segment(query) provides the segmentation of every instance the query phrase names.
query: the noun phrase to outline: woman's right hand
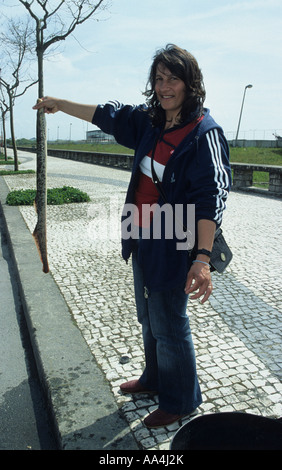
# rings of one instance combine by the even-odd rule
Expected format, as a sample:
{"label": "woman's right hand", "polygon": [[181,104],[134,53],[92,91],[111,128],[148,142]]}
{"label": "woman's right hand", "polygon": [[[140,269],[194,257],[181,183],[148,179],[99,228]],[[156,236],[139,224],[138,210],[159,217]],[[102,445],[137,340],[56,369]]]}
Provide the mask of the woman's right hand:
{"label": "woman's right hand", "polygon": [[45,97],[38,99],[37,103],[33,107],[34,110],[38,110],[43,108],[45,113],[49,114],[53,114],[59,111],[60,110],[59,105],[60,100],[59,99],[46,96],[47,97]]}
{"label": "woman's right hand", "polygon": [[97,107],[97,105],[87,105],[74,102],[68,100],[55,98],[46,96],[38,100],[38,101],[33,107],[34,110],[38,110],[43,109],[45,113],[49,114],[53,114],[59,111],[89,122],[92,122],[93,117]]}

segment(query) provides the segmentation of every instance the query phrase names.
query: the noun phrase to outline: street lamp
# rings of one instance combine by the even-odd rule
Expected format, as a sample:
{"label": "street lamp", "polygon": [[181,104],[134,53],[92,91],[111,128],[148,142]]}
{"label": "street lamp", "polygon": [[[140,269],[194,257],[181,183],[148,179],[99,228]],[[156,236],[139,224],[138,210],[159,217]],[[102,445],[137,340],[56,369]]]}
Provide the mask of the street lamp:
{"label": "street lamp", "polygon": [[235,141],[235,146],[237,143],[237,142],[239,131],[240,125],[242,114],[244,104],[245,96],[247,88],[251,88],[254,86],[250,84],[246,86],[245,87],[243,97],[241,108],[241,109],[238,125]]}

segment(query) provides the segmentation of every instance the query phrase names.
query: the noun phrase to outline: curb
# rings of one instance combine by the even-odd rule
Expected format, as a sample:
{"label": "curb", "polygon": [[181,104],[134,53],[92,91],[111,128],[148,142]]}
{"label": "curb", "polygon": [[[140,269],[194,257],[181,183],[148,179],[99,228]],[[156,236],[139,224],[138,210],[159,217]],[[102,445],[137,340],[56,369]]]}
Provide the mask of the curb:
{"label": "curb", "polygon": [[11,253],[16,269],[21,299],[40,379],[57,435],[58,445],[61,450],[138,450],[138,445],[127,423],[121,414],[108,384],[72,317],[71,313],[51,274],[44,274],[36,246],[30,233],[18,208],[7,206],[5,202],[9,190],[4,178],[0,176],[0,209],[3,214]]}

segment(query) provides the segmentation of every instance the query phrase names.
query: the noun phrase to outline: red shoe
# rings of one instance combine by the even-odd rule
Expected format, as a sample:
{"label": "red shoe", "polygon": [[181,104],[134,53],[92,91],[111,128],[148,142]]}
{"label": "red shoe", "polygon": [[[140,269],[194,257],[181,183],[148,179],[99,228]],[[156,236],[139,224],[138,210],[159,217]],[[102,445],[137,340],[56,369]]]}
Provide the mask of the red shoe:
{"label": "red shoe", "polygon": [[144,424],[149,428],[155,428],[164,427],[174,423],[186,417],[196,414],[196,410],[186,415],[181,415],[171,414],[161,410],[158,408],[150,414],[144,419]]}
{"label": "red shoe", "polygon": [[146,389],[139,381],[140,380],[131,380],[131,381],[124,383],[120,385],[120,390],[124,393],[132,394],[143,393],[149,393],[154,394],[157,392],[150,390]]}

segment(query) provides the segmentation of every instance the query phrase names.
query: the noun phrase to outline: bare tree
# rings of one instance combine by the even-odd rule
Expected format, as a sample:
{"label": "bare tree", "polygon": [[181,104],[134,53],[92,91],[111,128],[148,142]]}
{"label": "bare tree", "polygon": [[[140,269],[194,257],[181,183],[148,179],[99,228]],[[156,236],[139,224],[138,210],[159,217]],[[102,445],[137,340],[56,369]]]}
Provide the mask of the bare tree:
{"label": "bare tree", "polygon": [[[6,115],[9,110],[9,107],[6,101],[6,98],[3,92],[2,86],[0,81],[0,106],[2,122],[3,136],[3,141],[4,157],[6,162],[8,159],[7,152],[7,148],[6,129],[5,121],[6,119]],[[0,78],[1,76],[1,68],[0,70]]]}
{"label": "bare tree", "polygon": [[1,115],[2,121],[3,137],[3,141],[4,157],[6,162],[8,160],[7,151],[7,147],[6,130],[5,121],[6,119],[6,115],[9,110],[9,108],[2,93],[2,89],[1,89],[0,104]]}
{"label": "bare tree", "polygon": [[[0,68],[0,84],[2,96],[3,98],[3,92],[2,87],[4,87],[8,97],[9,104],[5,106],[5,114],[9,109],[10,115],[10,124],[11,138],[13,147],[14,159],[14,167],[16,172],[18,169],[18,160],[16,142],[14,128],[14,115],[13,111],[16,98],[23,95],[27,89],[34,85],[37,81],[28,76],[25,64],[27,57],[30,52],[30,39],[31,31],[29,21],[26,21],[10,19],[8,21],[6,31],[0,34],[0,38],[2,46],[2,61],[5,65],[5,69]],[[4,105],[4,98],[1,100]]]}
{"label": "bare tree", "polygon": [[[104,0],[95,1],[91,0],[18,0],[26,9],[35,22],[36,28],[36,49],[38,68],[38,100],[44,96],[44,87],[43,60],[47,49],[52,45],[64,40],[74,32],[75,28],[94,16],[97,11],[103,9],[105,4]],[[38,218],[36,226],[33,234],[42,260],[44,273],[49,271],[47,252],[47,245],[46,222],[47,198],[46,167],[47,151],[46,122],[43,110],[37,111],[37,181],[36,204]]]}

